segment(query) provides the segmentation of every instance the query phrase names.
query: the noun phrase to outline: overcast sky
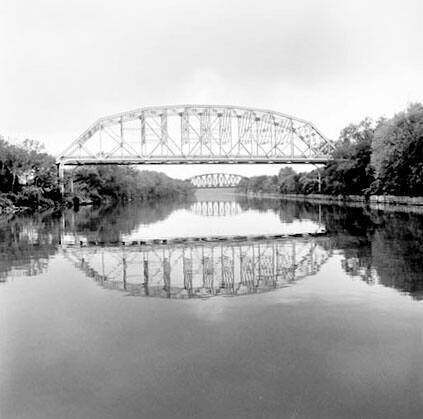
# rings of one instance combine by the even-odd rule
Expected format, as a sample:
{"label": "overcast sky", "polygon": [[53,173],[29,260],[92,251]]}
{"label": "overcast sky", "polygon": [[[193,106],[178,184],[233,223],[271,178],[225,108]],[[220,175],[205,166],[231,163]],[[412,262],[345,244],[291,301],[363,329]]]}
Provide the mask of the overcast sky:
{"label": "overcast sky", "polygon": [[[50,153],[57,154],[99,117],[148,105],[193,103],[242,105],[276,110],[310,120],[328,137],[336,139],[341,128],[366,116],[392,115],[412,102],[423,102],[423,0],[371,0],[273,0],[154,0],[148,1],[0,0],[0,133],[6,136],[37,139],[43,142]],[[254,170],[269,172],[269,165]]]}

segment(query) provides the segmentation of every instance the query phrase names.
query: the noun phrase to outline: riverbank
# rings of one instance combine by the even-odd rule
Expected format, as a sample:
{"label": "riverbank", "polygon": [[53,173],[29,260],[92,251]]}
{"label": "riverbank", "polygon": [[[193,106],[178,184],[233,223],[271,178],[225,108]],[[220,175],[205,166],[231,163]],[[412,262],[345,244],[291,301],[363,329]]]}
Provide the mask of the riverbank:
{"label": "riverbank", "polygon": [[[6,197],[0,195],[0,218],[8,217],[8,216],[21,213],[34,212],[38,209],[34,209],[27,206],[23,206],[17,205],[10,200]],[[41,211],[45,209],[46,208],[42,208]]]}
{"label": "riverbank", "polygon": [[24,198],[18,195],[11,198],[9,195],[0,195],[0,217],[18,214],[34,213],[39,212],[43,212],[51,209],[55,209],[63,207],[72,207],[72,201],[67,200],[65,199],[61,200],[45,199],[46,198],[37,199],[25,197]]}
{"label": "riverbank", "polygon": [[17,207],[14,206],[12,202],[8,199],[4,197],[0,196],[0,216],[5,215],[12,214],[16,212],[17,211]]}
{"label": "riverbank", "polygon": [[423,197],[415,197],[384,195],[372,195],[368,197],[357,195],[336,196],[320,194],[311,194],[307,195],[301,194],[289,194],[267,193],[247,193],[249,194],[240,193],[245,196],[255,198],[266,198],[300,202],[306,202],[330,205],[342,205],[354,207],[362,207],[366,206],[372,209],[397,212],[406,212],[423,214]]}

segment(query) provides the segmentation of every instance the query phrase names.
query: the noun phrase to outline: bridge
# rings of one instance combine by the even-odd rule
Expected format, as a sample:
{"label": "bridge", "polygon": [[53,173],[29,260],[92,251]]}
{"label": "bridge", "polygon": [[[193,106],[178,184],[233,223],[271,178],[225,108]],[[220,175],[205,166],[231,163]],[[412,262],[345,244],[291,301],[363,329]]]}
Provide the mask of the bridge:
{"label": "bridge", "polygon": [[176,105],[147,107],[100,118],[84,131],[56,160],[62,177],[64,166],[126,164],[204,164],[225,163],[234,164],[269,163],[326,163],[334,146],[311,122],[275,111],[243,107],[215,105]]}
{"label": "bridge", "polygon": [[234,188],[238,186],[242,179],[246,179],[246,177],[239,175],[235,174],[221,173],[211,173],[209,174],[203,174],[192,177],[188,179],[196,188]]}
{"label": "bridge", "polygon": [[329,238],[325,237],[302,238],[298,237],[289,237],[284,239],[231,241],[208,243],[199,242],[156,244],[140,246],[63,246],[62,251],[67,258],[88,277],[93,279],[104,288],[123,291],[131,295],[167,298],[206,298],[219,295],[239,295],[255,293],[261,293],[283,287],[318,272],[331,254]]}

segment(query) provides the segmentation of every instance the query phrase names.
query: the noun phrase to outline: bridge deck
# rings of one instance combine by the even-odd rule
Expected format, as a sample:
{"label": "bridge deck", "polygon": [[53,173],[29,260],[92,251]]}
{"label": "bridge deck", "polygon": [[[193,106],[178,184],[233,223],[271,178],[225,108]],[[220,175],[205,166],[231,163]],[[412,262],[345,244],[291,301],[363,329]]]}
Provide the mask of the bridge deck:
{"label": "bridge deck", "polygon": [[196,243],[200,244],[217,245],[224,243],[227,245],[234,244],[238,245],[245,242],[257,242],[279,240],[287,239],[296,237],[299,238],[305,238],[317,237],[326,235],[326,230],[322,229],[312,233],[285,234],[259,235],[216,236],[211,236],[167,238],[142,240],[115,241],[111,242],[81,240],[77,237],[67,243],[62,240],[62,245],[69,246],[83,246],[81,247],[92,246],[112,247],[121,246],[139,246],[143,247],[158,246],[176,246]]}
{"label": "bridge deck", "polygon": [[189,157],[175,157],[163,156],[165,157],[143,158],[128,158],[124,157],[120,158],[112,158],[104,159],[84,157],[80,158],[76,157],[65,158],[62,163],[67,166],[92,165],[159,165],[182,164],[324,164],[328,161],[327,157],[316,158],[300,157],[295,158],[279,157],[245,158],[239,157],[235,158],[229,157],[201,157],[197,158]]}

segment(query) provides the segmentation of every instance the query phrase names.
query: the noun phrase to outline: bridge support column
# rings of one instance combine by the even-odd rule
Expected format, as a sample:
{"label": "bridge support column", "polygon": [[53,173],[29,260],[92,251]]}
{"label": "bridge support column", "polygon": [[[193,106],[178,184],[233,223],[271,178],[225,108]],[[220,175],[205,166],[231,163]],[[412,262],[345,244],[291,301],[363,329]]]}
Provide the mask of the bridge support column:
{"label": "bridge support column", "polygon": [[145,259],[146,255],[144,254],[143,266],[144,280],[143,286],[145,295],[148,296],[149,294],[149,264],[147,259]]}
{"label": "bridge support column", "polygon": [[59,189],[62,197],[63,197],[65,192],[64,177],[64,164],[62,163],[58,163],[57,165],[57,169],[58,183]]}
{"label": "bridge support column", "polygon": [[317,172],[318,176],[318,192],[321,193],[321,174],[319,170],[319,168]]}
{"label": "bridge support column", "polygon": [[317,174],[318,188],[318,192],[321,193],[321,188],[322,190],[321,185],[322,187],[321,175],[320,168],[315,164],[312,165],[316,168]]}

